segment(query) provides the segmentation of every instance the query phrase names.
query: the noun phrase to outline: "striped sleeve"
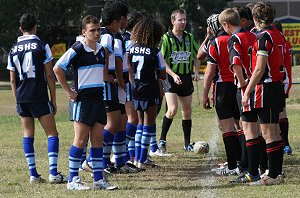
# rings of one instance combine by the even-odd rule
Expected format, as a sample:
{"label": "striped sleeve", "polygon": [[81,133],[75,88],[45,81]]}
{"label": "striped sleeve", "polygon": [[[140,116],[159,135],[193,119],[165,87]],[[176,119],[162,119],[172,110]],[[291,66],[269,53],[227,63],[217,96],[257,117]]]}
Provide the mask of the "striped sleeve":
{"label": "striped sleeve", "polygon": [[160,50],[157,55],[158,61],[157,68],[155,69],[161,70],[165,70],[166,68],[166,64],[165,59],[164,59],[162,54]]}
{"label": "striped sleeve", "polygon": [[73,59],[75,58],[76,54],[77,54],[73,48],[70,48],[70,50],[69,48],[57,62],[56,65],[57,65],[65,71],[67,70],[67,67],[71,65]]}

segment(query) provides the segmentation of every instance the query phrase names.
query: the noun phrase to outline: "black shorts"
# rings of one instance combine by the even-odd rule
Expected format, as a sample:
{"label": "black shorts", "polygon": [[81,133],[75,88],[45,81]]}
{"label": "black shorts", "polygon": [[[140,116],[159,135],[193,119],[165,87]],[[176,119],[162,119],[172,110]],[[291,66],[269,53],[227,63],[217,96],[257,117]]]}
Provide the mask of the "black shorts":
{"label": "black shorts", "polygon": [[122,115],[126,113],[125,105],[123,104],[119,104],[121,113]]}
{"label": "black shorts", "polygon": [[103,93],[104,99],[103,98],[105,107],[107,113],[115,111],[120,110],[120,108],[118,96],[118,89],[115,83],[107,82],[105,82],[104,85],[104,89]]}
{"label": "black shorts", "polygon": [[47,115],[54,112],[54,108],[51,102],[47,102],[43,103],[20,103],[16,105],[16,110],[20,117],[29,117],[38,118],[42,116]]}
{"label": "black shorts", "polygon": [[104,103],[101,99],[100,101],[81,101],[71,102],[69,103],[70,107],[69,108],[70,116],[70,120],[72,121],[76,121],[80,122],[89,126],[93,126],[95,123],[99,123],[103,125],[105,125],[107,120],[106,112],[105,110]]}
{"label": "black shorts", "polygon": [[241,89],[237,89],[236,100],[237,98],[238,109],[241,117],[243,111],[242,110],[242,101],[241,103],[242,99],[242,96]]}
{"label": "black shorts", "polygon": [[252,111],[243,112],[241,118],[242,116],[242,121],[249,122],[257,122],[258,118],[259,118],[261,124],[271,124],[278,123],[279,119],[279,111],[278,109],[264,108],[259,108],[255,109],[250,110]]}
{"label": "black shorts", "polygon": [[189,74],[183,75],[177,74],[180,78],[182,82],[183,83],[179,85],[175,83],[173,78],[168,74],[166,77],[166,79],[162,81],[163,88],[165,93],[169,92],[170,93],[175,93],[179,96],[183,96],[182,97],[191,95],[194,91],[193,83],[192,80],[192,76]]}
{"label": "black shorts", "polygon": [[160,99],[158,98],[152,98],[154,99],[146,100],[139,100],[133,99],[133,103],[135,108],[135,110],[145,111],[150,107],[156,105],[156,106],[159,105],[160,101]]}
{"label": "black shorts", "polygon": [[232,82],[220,82],[216,83],[214,94],[215,94],[214,99],[215,108],[219,119],[221,120],[230,118],[239,119],[240,115],[236,97],[237,92],[237,88],[235,84]]}

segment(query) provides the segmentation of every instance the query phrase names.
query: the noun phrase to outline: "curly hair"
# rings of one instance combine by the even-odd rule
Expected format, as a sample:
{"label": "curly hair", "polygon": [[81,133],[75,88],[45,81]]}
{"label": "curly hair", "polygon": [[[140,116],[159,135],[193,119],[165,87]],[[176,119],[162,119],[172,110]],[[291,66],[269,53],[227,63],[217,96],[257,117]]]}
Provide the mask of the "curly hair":
{"label": "curly hair", "polygon": [[262,24],[271,24],[273,21],[275,17],[275,10],[273,6],[269,3],[259,2],[255,4],[252,10],[252,14],[254,18],[255,16],[257,20]]}
{"label": "curly hair", "polygon": [[137,23],[134,27],[133,30],[131,37],[132,40],[138,43],[147,46],[145,47],[153,48],[157,47],[160,42],[162,36],[164,32],[164,28],[162,25],[162,24],[155,20],[154,19],[146,18]]}

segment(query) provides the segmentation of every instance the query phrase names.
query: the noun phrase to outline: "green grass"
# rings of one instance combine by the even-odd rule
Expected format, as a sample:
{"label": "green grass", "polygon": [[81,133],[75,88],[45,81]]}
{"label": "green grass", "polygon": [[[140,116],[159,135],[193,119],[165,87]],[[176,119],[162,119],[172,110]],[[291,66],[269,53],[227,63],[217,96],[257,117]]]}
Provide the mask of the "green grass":
{"label": "green grass", "polygon": [[[22,143],[22,129],[19,118],[15,112],[15,106],[11,91],[7,90],[0,90],[0,174],[0,197],[122,197],[226,197],[300,197],[299,182],[300,184],[300,159],[299,154],[300,148],[300,127],[299,123],[300,117],[300,85],[294,85],[288,100],[287,110],[290,123],[290,142],[293,148],[293,155],[289,157],[285,157],[284,166],[287,176],[284,185],[264,187],[236,186],[230,185],[228,181],[233,177],[217,177],[211,174],[209,170],[219,162],[225,160],[224,148],[216,122],[216,118],[214,110],[206,111],[198,104],[198,100],[195,92],[193,100],[193,114],[192,141],[205,140],[210,144],[211,152],[206,155],[199,155],[183,152],[183,133],[181,127],[181,122],[180,109],[174,120],[168,135],[168,151],[175,154],[175,157],[165,158],[156,158],[157,163],[161,165],[158,169],[150,169],[145,172],[134,175],[130,174],[126,175],[117,175],[110,178],[111,183],[119,185],[120,189],[112,192],[102,191],[74,192],[68,191],[65,184],[52,185],[46,184],[31,186],[29,183],[29,173],[23,152]],[[68,121],[68,107],[67,98],[62,89],[57,89],[58,99],[58,112],[56,116],[57,127],[59,131],[60,136],[59,170],[68,175],[68,152],[73,140],[74,135],[72,122]],[[36,154],[36,162],[39,173],[47,179],[48,173],[47,144],[46,136],[38,122],[36,128],[35,148]],[[163,108],[157,119],[157,131],[160,132],[164,109]],[[82,178],[90,184],[92,184],[92,179],[88,173],[81,173]],[[294,75],[298,75],[300,68],[298,67],[294,69]],[[202,80],[199,83],[199,95],[202,91]]]}

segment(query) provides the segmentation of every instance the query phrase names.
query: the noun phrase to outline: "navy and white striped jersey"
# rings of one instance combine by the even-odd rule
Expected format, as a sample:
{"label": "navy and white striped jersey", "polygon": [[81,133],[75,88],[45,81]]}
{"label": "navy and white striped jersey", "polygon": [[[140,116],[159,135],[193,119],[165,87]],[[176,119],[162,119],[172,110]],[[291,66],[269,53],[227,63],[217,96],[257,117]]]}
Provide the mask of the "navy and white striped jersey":
{"label": "navy and white striped jersey", "polygon": [[96,50],[92,49],[81,40],[75,42],[56,63],[61,68],[66,71],[67,67],[71,67],[74,79],[74,89],[78,92],[77,100],[85,100],[92,101],[101,99],[103,96],[103,88],[104,84],[103,77],[103,71],[105,63],[105,51],[103,47],[98,43],[96,43]]}
{"label": "navy and white striped jersey", "polygon": [[115,60],[114,45],[115,41],[114,40],[114,35],[109,29],[105,27],[101,27],[100,45],[101,45],[106,48],[107,48],[110,53],[109,57],[108,70],[111,71],[115,71]]}
{"label": "navy and white striped jersey", "polygon": [[129,58],[134,75],[133,98],[137,100],[146,100],[156,98],[160,96],[160,91],[158,83],[158,80],[156,72],[158,70],[165,70],[166,64],[162,54],[158,48],[151,48],[145,47],[139,44],[135,43],[129,50]]}
{"label": "navy and white striped jersey", "polygon": [[9,54],[8,58],[8,62],[7,69],[15,72],[16,78],[16,97],[17,103],[26,103],[47,102],[49,101],[47,87],[47,83],[45,75],[45,67],[44,65],[52,60],[52,54],[48,44],[42,41],[35,35],[26,35],[18,38],[17,42],[12,48]]}

